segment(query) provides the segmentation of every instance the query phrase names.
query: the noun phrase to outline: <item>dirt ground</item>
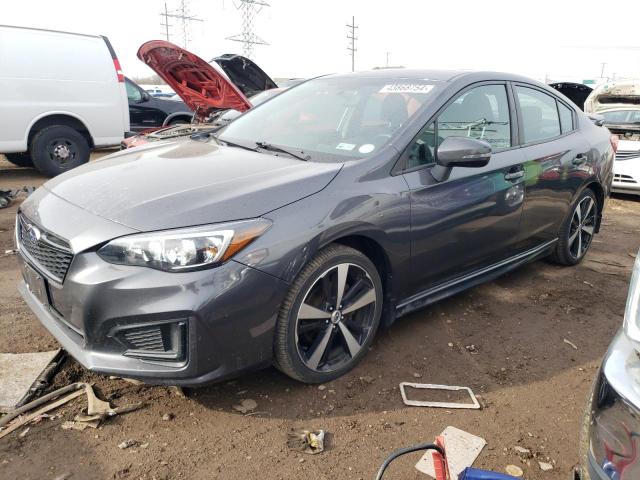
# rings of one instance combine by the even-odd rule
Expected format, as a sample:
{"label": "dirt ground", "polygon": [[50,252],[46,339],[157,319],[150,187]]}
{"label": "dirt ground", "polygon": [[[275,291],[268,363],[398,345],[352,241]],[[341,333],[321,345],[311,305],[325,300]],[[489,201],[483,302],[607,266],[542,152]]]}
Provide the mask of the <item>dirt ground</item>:
{"label": "dirt ground", "polygon": [[[509,463],[521,466],[527,479],[567,479],[578,458],[579,431],[588,391],[610,339],[621,324],[630,272],[640,241],[640,199],[618,196],[609,201],[601,234],[597,236],[585,261],[576,268],[562,268],[540,261],[404,318],[378,336],[365,360],[351,373],[323,387],[300,385],[272,368],[217,385],[186,391],[186,398],[169,388],[144,386],[91,374],[70,359],[55,377],[56,387],[75,381],[94,382],[100,395],[117,406],[142,401],[144,409],[110,419],[99,430],[62,430],[62,421],[71,419],[86,403],[80,399],[61,408],[62,418],[33,425],[21,439],[16,432],[0,440],[0,479],[96,479],[119,478],[144,479],[294,479],[371,479],[384,458],[394,449],[429,441],[449,424],[485,438],[487,443],[475,466],[502,472]],[[56,347],[56,343],[22,301],[15,287],[20,277],[15,257],[3,253],[13,247],[12,233],[17,203],[0,212],[0,352],[45,351]],[[398,387],[400,381],[470,386],[480,397],[482,410],[449,410],[403,406]],[[322,428],[330,433],[327,451],[314,456],[293,452],[286,445],[286,433],[293,428]],[[32,170],[13,167],[0,157],[0,187],[38,186],[45,180]],[[427,479],[412,467],[420,455],[415,454],[395,463],[388,472],[387,479]],[[243,399],[255,399],[258,407],[248,416],[231,408]],[[536,458],[527,460],[519,457],[513,446],[529,448]],[[543,473],[536,460],[552,462],[554,469]],[[120,450],[119,443],[131,439],[140,445]]]}

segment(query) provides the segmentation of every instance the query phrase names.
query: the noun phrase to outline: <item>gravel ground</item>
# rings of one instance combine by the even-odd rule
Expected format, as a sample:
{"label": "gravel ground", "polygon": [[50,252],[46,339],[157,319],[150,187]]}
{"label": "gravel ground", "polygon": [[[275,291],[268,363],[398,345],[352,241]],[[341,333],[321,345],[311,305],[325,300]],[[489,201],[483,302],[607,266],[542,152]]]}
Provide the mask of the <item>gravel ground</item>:
{"label": "gravel ground", "polygon": [[[84,406],[84,399],[60,408],[61,418],[33,425],[21,439],[16,432],[0,440],[0,479],[72,478],[77,479],[129,478],[134,479],[256,479],[372,479],[379,464],[393,449],[431,440],[449,424],[486,438],[487,444],[475,466],[501,471],[509,464],[520,465],[528,479],[567,479],[578,458],[579,430],[588,391],[612,335],[621,325],[630,271],[640,242],[640,199],[618,196],[609,201],[601,234],[597,236],[585,261],[576,268],[562,268],[540,261],[404,318],[378,336],[365,360],[351,373],[323,387],[298,384],[271,368],[218,385],[186,391],[186,398],[171,388],[144,386],[92,374],[69,359],[55,378],[55,387],[75,381],[94,382],[99,395],[117,405],[144,401],[144,409],[108,420],[99,430],[62,430],[62,421],[71,419]],[[15,288],[20,276],[14,256],[3,253],[13,247],[12,232],[17,203],[0,212],[0,351],[13,353],[51,350],[57,344],[26,307]],[[445,410],[403,406],[398,388],[402,380],[470,386],[480,398],[482,410]],[[326,452],[314,456],[293,452],[286,447],[286,432],[301,427],[322,428],[330,433]],[[0,157],[0,187],[38,186],[45,180],[30,169],[17,169]],[[388,479],[427,479],[413,468],[419,454],[395,462],[388,474]],[[232,408],[245,398],[257,401],[257,408],[245,416]],[[515,445],[529,449],[535,458],[525,460],[514,449]],[[537,460],[553,463],[553,471],[542,472]],[[134,439],[138,445],[120,450],[119,443]]]}

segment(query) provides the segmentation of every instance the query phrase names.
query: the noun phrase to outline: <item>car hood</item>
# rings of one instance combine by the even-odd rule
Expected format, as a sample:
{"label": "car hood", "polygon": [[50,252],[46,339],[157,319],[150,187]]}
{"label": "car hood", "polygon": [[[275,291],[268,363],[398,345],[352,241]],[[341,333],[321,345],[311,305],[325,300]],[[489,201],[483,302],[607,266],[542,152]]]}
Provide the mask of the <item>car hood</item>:
{"label": "car hood", "polygon": [[187,141],[155,143],[124,151],[74,169],[47,182],[44,187],[53,194],[80,208],[106,219],[140,231],[149,231],[198,225],[258,217],[268,212],[322,190],[340,170],[341,164],[306,162],[291,158],[218,145],[213,142]]}
{"label": "car hood", "polygon": [[214,111],[221,109],[234,109],[242,112],[251,108],[251,104],[239,88],[209,64],[194,54],[166,41],[156,40],[144,43],[137,52],[137,57],[152,69],[175,91],[190,109],[194,111],[198,118],[203,119]]}
{"label": "car hood", "polygon": [[592,88],[586,85],[572,82],[560,82],[549,84],[549,86],[560,92],[582,110],[584,110],[584,103],[593,90]]}
{"label": "car hood", "polygon": [[276,84],[259,66],[249,59],[240,55],[234,54],[226,54],[213,58],[210,62],[215,62],[220,66],[235,85],[248,97],[269,89],[277,88]]}

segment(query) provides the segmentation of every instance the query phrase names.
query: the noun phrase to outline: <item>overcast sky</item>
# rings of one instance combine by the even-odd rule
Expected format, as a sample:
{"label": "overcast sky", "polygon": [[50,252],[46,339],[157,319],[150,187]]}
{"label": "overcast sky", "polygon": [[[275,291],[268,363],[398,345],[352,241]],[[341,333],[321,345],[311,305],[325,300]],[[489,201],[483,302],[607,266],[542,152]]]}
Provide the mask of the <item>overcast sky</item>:
{"label": "overcast sky", "polygon": [[[347,48],[346,25],[354,14],[358,27],[357,34],[356,71],[385,65],[388,51],[390,64],[418,68],[490,69],[523,74],[539,79],[572,80],[592,79],[600,76],[601,62],[605,62],[605,76],[640,77],[640,40],[636,15],[624,13],[621,4],[613,10],[603,1],[541,0],[534,2],[486,0],[482,1],[417,1],[398,0],[379,2],[360,0],[268,0],[269,6],[256,15],[254,32],[270,44],[255,47],[254,60],[273,77],[306,77],[350,70],[351,62]],[[152,72],[135,57],[138,47],[147,40],[164,38],[160,14],[164,9],[164,0],[22,0],[3,2],[0,23],[106,35],[112,41],[126,75],[143,76]],[[188,49],[206,60],[223,53],[242,53],[242,45],[224,38],[241,32],[241,15],[233,0],[188,0],[190,13],[204,20],[191,23]],[[171,19],[171,41],[182,46],[181,24],[177,19]],[[167,0],[168,10],[176,10],[181,0]]]}

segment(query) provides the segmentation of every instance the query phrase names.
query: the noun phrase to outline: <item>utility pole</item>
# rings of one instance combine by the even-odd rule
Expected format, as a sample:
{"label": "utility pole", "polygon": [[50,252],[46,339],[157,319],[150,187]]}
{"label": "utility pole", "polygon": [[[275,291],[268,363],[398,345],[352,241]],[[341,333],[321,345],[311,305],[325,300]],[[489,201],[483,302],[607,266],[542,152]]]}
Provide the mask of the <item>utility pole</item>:
{"label": "utility pole", "polygon": [[256,15],[261,11],[263,7],[269,7],[269,4],[262,0],[238,0],[238,3],[234,2],[237,9],[241,11],[242,15],[242,33],[227,37],[228,40],[236,41],[243,44],[243,55],[248,58],[252,58],[254,45],[268,45],[268,43],[254,33],[253,28],[253,22]]}
{"label": "utility pole", "polygon": [[389,59],[390,53],[388,50],[386,53],[386,66],[388,69],[389,65]]}
{"label": "utility pole", "polygon": [[165,27],[165,33],[166,41],[170,41],[169,27],[173,26],[171,25],[170,25],[168,20],[169,16],[169,12],[168,11],[166,1],[164,4],[164,12],[159,15],[164,17],[164,23],[161,22],[161,26]]}
{"label": "utility pole", "polygon": [[183,47],[186,48],[189,40],[189,22],[197,21],[198,22],[203,22],[203,20],[189,14],[188,0],[181,0],[180,5],[176,11],[168,12],[165,2],[165,13],[160,13],[165,19],[165,23],[160,24],[165,27],[167,42],[169,38],[169,29],[168,18],[174,18],[181,21],[183,42]]}
{"label": "utility pole", "polygon": [[605,67],[607,64],[606,62],[602,62],[601,65],[601,73],[600,78],[604,78],[604,73]]}
{"label": "utility pole", "polygon": [[357,39],[355,35],[355,30],[358,28],[355,23],[355,18],[356,17],[352,16],[352,22],[349,26],[349,24],[345,25],[350,29],[347,35],[347,39],[351,40],[350,41],[350,45],[346,48],[351,52],[352,68],[352,72],[355,71],[355,53],[357,50],[355,46],[355,43]]}

